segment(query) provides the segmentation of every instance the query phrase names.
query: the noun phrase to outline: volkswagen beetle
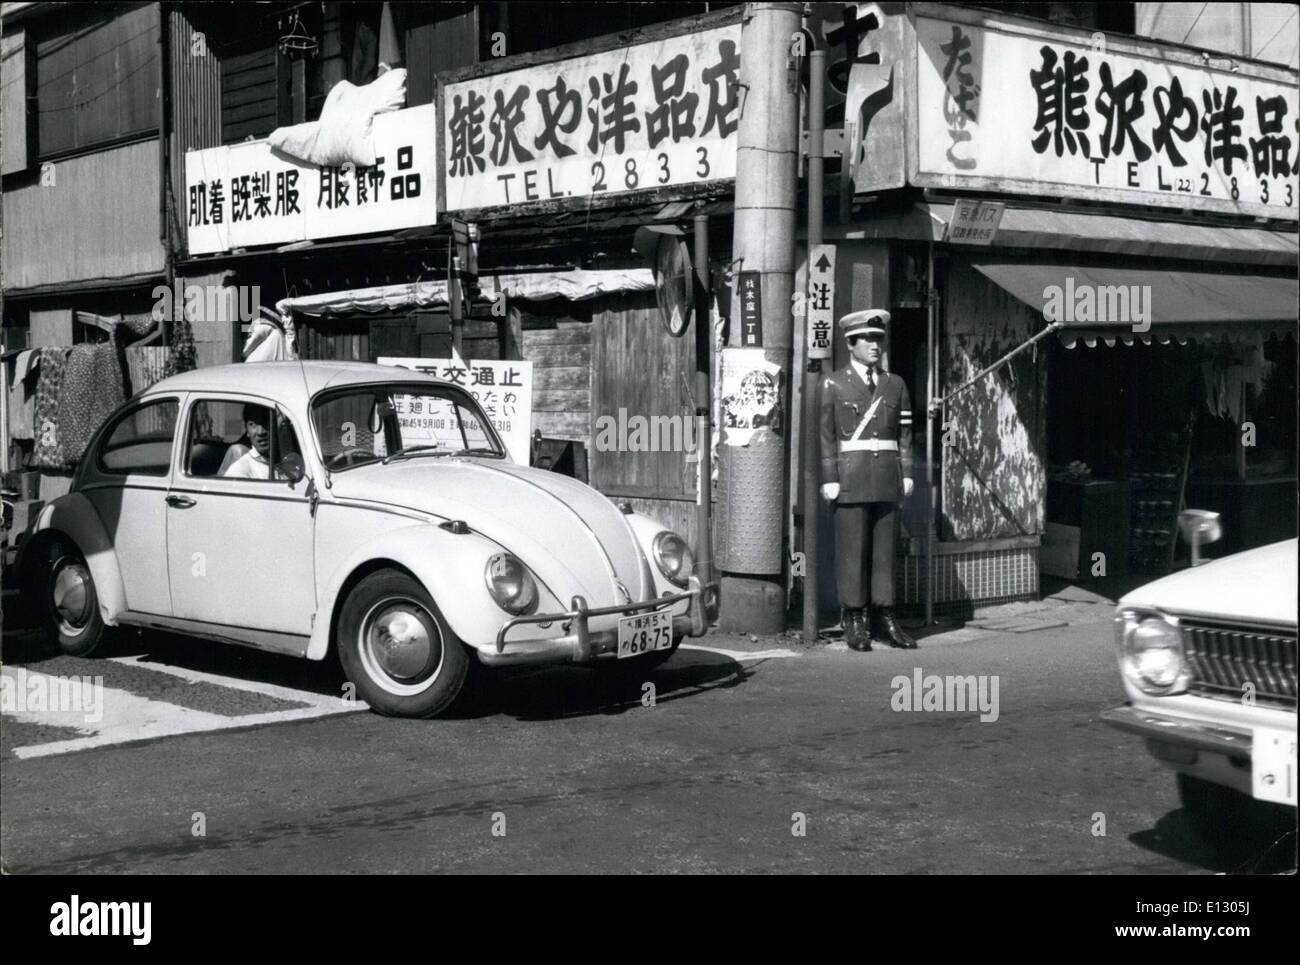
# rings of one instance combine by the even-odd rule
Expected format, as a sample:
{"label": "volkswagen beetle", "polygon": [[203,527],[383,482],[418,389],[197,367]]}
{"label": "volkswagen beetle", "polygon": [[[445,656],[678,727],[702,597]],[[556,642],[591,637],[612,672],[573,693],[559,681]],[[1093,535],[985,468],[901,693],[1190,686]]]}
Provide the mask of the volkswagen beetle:
{"label": "volkswagen beetle", "polygon": [[129,401],[99,428],[73,476],[71,491],[42,508],[25,537],[18,565],[54,639],[67,654],[88,655],[118,626],[162,629],[319,660],[334,648],[359,697],[381,714],[427,718],[448,709],[461,690],[473,661],[491,667],[551,663],[647,667],[668,658],[685,635],[702,635],[717,611],[716,585],[701,586],[683,538],[573,479],[514,463],[474,398],[456,385],[407,369],[359,363],[268,362],[211,367],[164,379]]}

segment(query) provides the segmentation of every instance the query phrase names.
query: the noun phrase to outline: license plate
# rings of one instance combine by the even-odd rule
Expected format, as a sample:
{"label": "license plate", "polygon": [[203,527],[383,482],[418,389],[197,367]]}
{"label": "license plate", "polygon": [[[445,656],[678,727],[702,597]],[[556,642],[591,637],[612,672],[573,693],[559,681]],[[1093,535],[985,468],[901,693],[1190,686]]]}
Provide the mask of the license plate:
{"label": "license plate", "polygon": [[1253,732],[1252,753],[1252,774],[1253,796],[1257,799],[1282,803],[1295,806],[1297,802],[1297,738],[1294,731],[1257,727]]}
{"label": "license plate", "polygon": [[668,649],[672,644],[672,613],[666,609],[645,614],[620,618],[618,626],[618,658],[628,658],[659,650]]}

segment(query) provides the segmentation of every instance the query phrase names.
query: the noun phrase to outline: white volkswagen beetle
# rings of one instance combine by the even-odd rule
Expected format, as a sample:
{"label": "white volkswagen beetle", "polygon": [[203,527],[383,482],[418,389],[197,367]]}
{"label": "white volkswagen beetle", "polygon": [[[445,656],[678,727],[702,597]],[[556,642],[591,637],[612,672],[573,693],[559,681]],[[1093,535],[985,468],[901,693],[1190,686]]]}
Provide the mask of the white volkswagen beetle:
{"label": "white volkswagen beetle", "polygon": [[405,369],[360,363],[272,362],[206,368],[162,380],[131,400],[101,426],[75,473],[69,493],[45,506],[26,535],[19,565],[32,593],[40,595],[49,632],[68,654],[93,652],[113,626],[163,629],[320,660],[334,647],[359,696],[382,714],[424,717],[446,710],[461,690],[473,658],[490,667],[567,662],[647,666],[667,659],[685,635],[702,635],[717,611],[716,585],[701,586],[684,539],[572,478],[514,464],[474,398],[455,385]]}

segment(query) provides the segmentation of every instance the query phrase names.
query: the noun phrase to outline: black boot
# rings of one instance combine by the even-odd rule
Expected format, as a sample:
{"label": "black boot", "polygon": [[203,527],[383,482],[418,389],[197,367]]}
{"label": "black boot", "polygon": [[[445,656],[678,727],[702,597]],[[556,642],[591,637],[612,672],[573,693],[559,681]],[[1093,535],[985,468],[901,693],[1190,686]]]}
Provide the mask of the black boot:
{"label": "black boot", "polygon": [[892,646],[903,649],[917,649],[917,643],[910,635],[906,633],[898,622],[891,607],[880,607],[881,636]]}
{"label": "black boot", "polygon": [[865,614],[862,609],[846,608],[844,612],[843,621],[845,640],[850,649],[857,651],[870,651],[870,639],[866,626]]}

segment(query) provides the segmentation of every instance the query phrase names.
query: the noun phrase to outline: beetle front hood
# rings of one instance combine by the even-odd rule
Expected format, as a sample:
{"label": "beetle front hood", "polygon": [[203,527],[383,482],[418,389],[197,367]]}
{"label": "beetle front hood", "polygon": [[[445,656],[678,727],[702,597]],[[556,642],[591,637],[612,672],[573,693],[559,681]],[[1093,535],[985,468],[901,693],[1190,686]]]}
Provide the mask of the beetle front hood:
{"label": "beetle front hood", "polygon": [[1135,589],[1120,600],[1120,605],[1151,606],[1173,614],[1210,617],[1231,622],[1281,624],[1295,627],[1297,620],[1297,539],[1291,539],[1239,553],[1177,572]]}
{"label": "beetle front hood", "polygon": [[463,522],[521,558],[567,607],[573,594],[582,593],[591,607],[625,603],[614,579],[621,581],[634,601],[648,599],[654,592],[652,578],[627,520],[607,498],[579,481],[551,472],[516,465],[501,460],[438,456],[418,456],[384,465],[366,465],[333,474],[331,493],[337,498],[362,500],[408,508]]}

